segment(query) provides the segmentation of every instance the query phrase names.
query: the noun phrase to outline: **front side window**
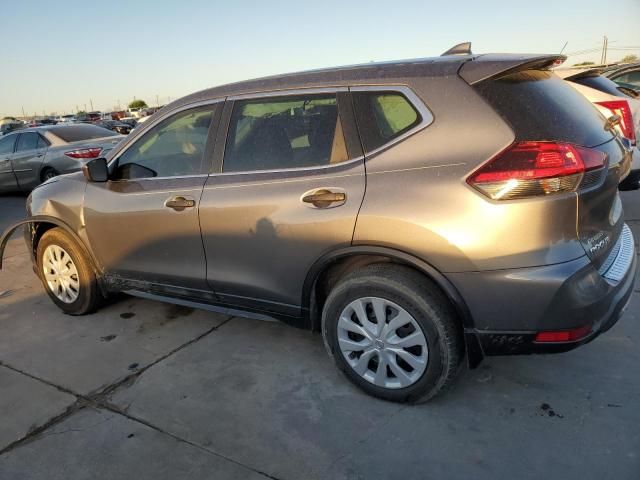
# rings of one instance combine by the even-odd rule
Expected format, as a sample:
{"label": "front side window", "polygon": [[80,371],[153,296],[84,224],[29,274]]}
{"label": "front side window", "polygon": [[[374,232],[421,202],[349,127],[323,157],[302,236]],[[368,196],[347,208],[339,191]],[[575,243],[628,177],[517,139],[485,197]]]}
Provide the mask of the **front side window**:
{"label": "front side window", "polygon": [[226,144],[223,172],[238,172],[322,166],[339,163],[348,159],[346,146],[335,94],[320,94],[235,101]]}
{"label": "front side window", "polygon": [[7,137],[3,138],[0,139],[0,155],[5,155],[13,153],[13,149],[15,142],[16,135],[12,135]]}
{"label": "front side window", "polygon": [[180,176],[202,174],[203,170],[204,153],[215,106],[207,106],[180,112],[163,121],[148,132],[139,139],[119,157],[114,179],[125,179]]}
{"label": "front side window", "polygon": [[359,129],[366,152],[370,152],[408,131],[420,122],[421,118],[415,108],[401,93],[394,92],[373,91],[375,92],[353,92],[354,105]]}
{"label": "front side window", "polygon": [[33,132],[25,133],[20,134],[17,144],[16,151],[17,152],[32,150],[36,149],[38,145],[38,141],[39,135]]}

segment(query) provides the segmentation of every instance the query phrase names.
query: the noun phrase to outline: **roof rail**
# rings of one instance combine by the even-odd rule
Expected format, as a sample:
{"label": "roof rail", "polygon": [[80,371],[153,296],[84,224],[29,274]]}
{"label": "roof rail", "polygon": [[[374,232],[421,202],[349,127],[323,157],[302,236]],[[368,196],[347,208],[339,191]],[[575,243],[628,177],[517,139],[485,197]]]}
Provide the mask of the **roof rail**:
{"label": "roof rail", "polygon": [[441,56],[460,55],[468,55],[472,54],[471,47],[471,42],[464,42],[454,46],[448,50],[444,52]]}

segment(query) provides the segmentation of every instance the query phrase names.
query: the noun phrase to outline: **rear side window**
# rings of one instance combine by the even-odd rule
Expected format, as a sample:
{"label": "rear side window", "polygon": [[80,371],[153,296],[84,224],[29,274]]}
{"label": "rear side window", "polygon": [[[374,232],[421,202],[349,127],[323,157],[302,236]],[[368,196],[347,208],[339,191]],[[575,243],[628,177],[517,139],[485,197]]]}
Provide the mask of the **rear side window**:
{"label": "rear side window", "polygon": [[16,152],[26,151],[29,150],[33,150],[37,148],[39,135],[33,131],[28,133],[24,133],[20,134],[17,143]]}
{"label": "rear side window", "polygon": [[605,130],[605,119],[587,99],[565,81],[548,71],[530,70],[508,75],[499,79],[483,81],[474,87],[513,128],[517,141],[561,141],[589,147],[596,146],[612,139],[612,133]]}
{"label": "rear side window", "polygon": [[104,128],[92,125],[75,125],[71,126],[64,126],[51,128],[48,132],[65,142],[71,142],[95,139],[110,136],[117,136],[118,133]]}
{"label": "rear side window", "polygon": [[418,124],[421,118],[414,106],[401,94],[397,92],[352,92],[358,126],[366,153],[371,152],[403,134]]}
{"label": "rear side window", "polygon": [[309,167],[335,164],[347,160],[348,156],[341,122],[338,110],[338,102],[335,94],[329,95],[310,95],[256,99],[235,102],[228,132],[223,169],[224,172],[238,172]]}
{"label": "rear side window", "polygon": [[45,148],[49,146],[49,142],[40,135],[38,135],[38,139],[37,148]]}

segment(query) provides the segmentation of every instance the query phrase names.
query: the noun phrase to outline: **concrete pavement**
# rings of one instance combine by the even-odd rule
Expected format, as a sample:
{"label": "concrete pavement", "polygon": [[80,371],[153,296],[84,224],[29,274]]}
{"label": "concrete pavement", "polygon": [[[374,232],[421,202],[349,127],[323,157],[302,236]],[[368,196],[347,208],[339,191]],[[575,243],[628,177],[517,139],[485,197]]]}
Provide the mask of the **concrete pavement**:
{"label": "concrete pavement", "polygon": [[[286,479],[467,478],[634,479],[640,478],[640,377],[637,372],[640,361],[640,294],[636,292],[624,317],[610,332],[578,350],[562,355],[490,358],[477,370],[464,372],[450,392],[425,405],[403,406],[370,398],[351,386],[330,364],[319,336],[274,323],[234,318],[126,297],[91,315],[79,318],[62,315],[51,303],[30,268],[28,255],[21,239],[13,239],[6,254],[7,269],[0,272],[0,479],[82,479],[269,478]],[[623,193],[626,217],[640,239],[640,192]],[[20,216],[24,198],[0,197],[0,225]]]}

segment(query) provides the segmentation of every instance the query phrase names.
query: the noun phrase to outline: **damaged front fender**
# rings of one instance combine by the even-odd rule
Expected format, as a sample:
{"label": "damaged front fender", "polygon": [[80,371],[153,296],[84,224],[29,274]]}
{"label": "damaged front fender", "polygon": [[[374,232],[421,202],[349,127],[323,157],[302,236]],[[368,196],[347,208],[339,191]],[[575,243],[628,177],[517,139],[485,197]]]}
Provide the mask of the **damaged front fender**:
{"label": "damaged front fender", "polygon": [[[35,215],[13,224],[3,232],[0,238],[0,271],[3,267],[3,263],[4,251],[12,234],[19,228],[26,225],[42,223],[46,223],[54,225],[63,229],[73,238],[86,255],[90,262],[97,276],[101,277],[101,271],[97,268],[97,264],[90,252],[86,247],[84,243],[73,230],[72,228],[62,221],[60,219],[46,215]],[[29,246],[33,251],[33,245]]]}

